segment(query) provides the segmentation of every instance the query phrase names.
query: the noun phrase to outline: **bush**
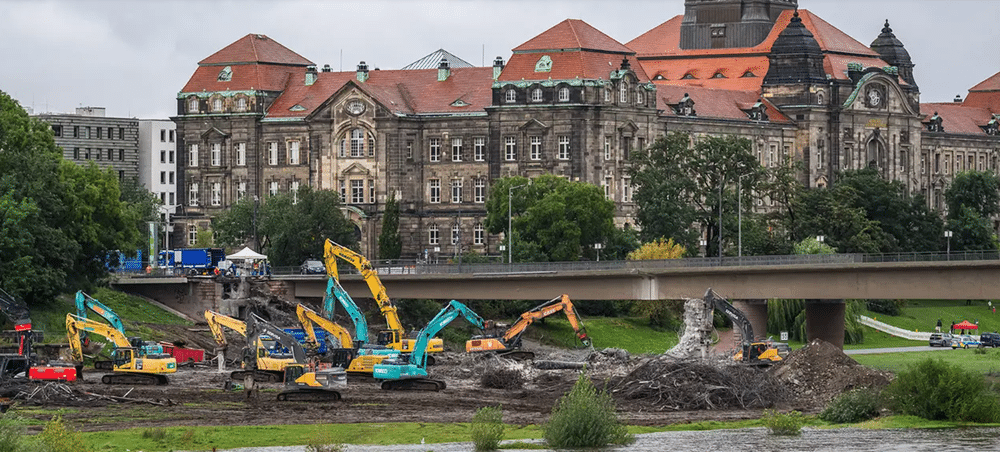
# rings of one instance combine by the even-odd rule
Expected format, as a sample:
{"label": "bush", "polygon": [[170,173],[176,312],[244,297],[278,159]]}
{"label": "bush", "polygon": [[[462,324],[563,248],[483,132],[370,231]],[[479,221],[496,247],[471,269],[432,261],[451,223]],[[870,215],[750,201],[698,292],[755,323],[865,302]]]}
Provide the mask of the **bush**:
{"label": "bush", "polygon": [[819,418],[825,421],[833,423],[853,423],[871,419],[877,417],[879,413],[879,403],[878,399],[879,395],[877,391],[869,388],[859,388],[841,394],[832,400],[828,406],[819,414]]}
{"label": "bush", "polygon": [[634,436],[628,433],[626,426],[619,421],[612,398],[607,392],[598,391],[584,373],[581,373],[577,381],[569,392],[561,397],[557,402],[548,423],[544,426],[544,438],[552,448],[602,447],[611,444],[631,444],[634,440]]}
{"label": "bush", "polygon": [[11,412],[0,414],[0,452],[18,452],[27,451],[24,439],[26,430],[26,420],[16,414]]}
{"label": "bush", "polygon": [[792,436],[799,435],[804,422],[802,414],[797,411],[792,411],[788,413],[780,413],[775,410],[765,410],[762,419],[763,423],[770,431],[772,435]]}
{"label": "bush", "polygon": [[488,451],[497,449],[503,437],[504,431],[504,425],[502,421],[502,411],[501,407],[491,407],[487,406],[479,409],[473,416],[471,428],[472,439],[476,451]]}
{"label": "bush", "polygon": [[943,420],[965,422],[991,423],[1000,421],[1000,402],[996,393],[988,388],[983,375],[956,367],[951,367],[941,360],[929,358],[914,365],[897,375],[893,382],[882,391],[889,408],[899,414],[918,416],[930,420]]}
{"label": "bush", "polygon": [[902,310],[905,306],[905,300],[872,299],[866,301],[866,306],[869,311],[892,316],[897,316],[901,314]]}
{"label": "bush", "polygon": [[45,424],[42,432],[36,436],[39,448],[36,451],[43,452],[85,452],[90,450],[85,445],[81,434],[74,430],[66,427],[62,420],[61,416],[57,415]]}

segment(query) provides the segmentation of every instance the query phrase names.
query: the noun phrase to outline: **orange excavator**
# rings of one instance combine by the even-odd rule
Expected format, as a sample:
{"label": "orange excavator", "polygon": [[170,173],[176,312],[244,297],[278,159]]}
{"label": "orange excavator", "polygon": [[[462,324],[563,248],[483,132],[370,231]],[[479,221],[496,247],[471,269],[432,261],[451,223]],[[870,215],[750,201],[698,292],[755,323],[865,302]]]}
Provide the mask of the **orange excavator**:
{"label": "orange excavator", "polygon": [[520,318],[509,328],[501,334],[475,336],[466,343],[466,351],[470,353],[477,353],[494,352],[499,356],[519,360],[534,359],[534,352],[521,350],[521,336],[529,325],[535,321],[544,318],[561,311],[565,313],[578,338],[583,345],[589,347],[593,344],[580,320],[574,306],[567,295],[563,295],[541,304],[521,314]]}

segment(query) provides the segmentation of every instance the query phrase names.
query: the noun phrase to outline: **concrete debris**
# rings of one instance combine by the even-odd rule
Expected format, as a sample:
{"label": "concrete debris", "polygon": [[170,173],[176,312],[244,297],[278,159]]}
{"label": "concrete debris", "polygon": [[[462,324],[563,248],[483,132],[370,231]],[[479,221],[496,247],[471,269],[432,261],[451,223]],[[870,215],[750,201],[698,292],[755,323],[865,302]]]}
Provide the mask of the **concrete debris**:
{"label": "concrete debris", "polygon": [[677,359],[703,359],[708,357],[712,339],[713,327],[712,306],[702,299],[692,298],[686,301],[684,305],[684,328],[677,345],[666,351],[664,355]]}

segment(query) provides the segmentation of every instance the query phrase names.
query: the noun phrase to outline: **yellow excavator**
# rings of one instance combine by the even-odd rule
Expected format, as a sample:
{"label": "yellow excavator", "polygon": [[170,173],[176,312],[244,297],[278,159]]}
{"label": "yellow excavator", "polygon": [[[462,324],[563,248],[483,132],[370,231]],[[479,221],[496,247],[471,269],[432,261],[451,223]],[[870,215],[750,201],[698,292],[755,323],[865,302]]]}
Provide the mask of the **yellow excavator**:
{"label": "yellow excavator", "polygon": [[[284,371],[287,365],[297,362],[293,354],[282,352],[282,346],[276,340],[268,336],[259,336],[256,342],[256,351],[244,347],[243,365],[244,369],[231,372],[230,378],[235,381],[242,381],[248,374],[252,374],[255,380],[281,382],[284,377]],[[246,338],[248,333],[246,322],[210,310],[206,310],[204,314],[214,338],[220,349],[224,350],[229,346],[224,334],[223,327],[233,330]]]}
{"label": "yellow excavator", "polygon": [[702,299],[715,309],[722,311],[725,315],[731,319],[734,328],[739,330],[741,337],[740,349],[735,354],[732,360],[754,365],[765,365],[784,360],[777,348],[782,344],[769,341],[755,341],[752,325],[743,312],[736,308],[724,298],[716,294],[710,287]]}
{"label": "yellow excavator", "polygon": [[296,314],[306,333],[305,340],[311,348],[318,348],[319,344],[313,328],[314,324],[339,340],[340,348],[328,349],[327,354],[332,365],[344,368],[348,374],[357,375],[371,375],[375,365],[388,358],[398,358],[399,352],[394,351],[390,354],[373,354],[371,350],[355,347],[351,337],[346,329],[302,304],[297,304]]}
{"label": "yellow excavator", "polygon": [[[82,318],[70,313],[66,317],[66,325],[67,337],[74,361],[81,367],[84,359],[80,333],[87,332],[103,336],[111,340],[115,346],[111,354],[110,369],[113,373],[102,376],[102,384],[148,384],[163,385],[168,384],[167,374],[176,372],[176,359],[169,355],[159,355],[151,354],[141,355],[139,349],[134,346],[124,334],[111,325],[105,324]],[[105,366],[98,367],[97,361],[94,367],[105,368]]]}
{"label": "yellow excavator", "polygon": [[549,316],[558,312],[564,312],[578,339],[586,347],[592,346],[592,342],[580,320],[574,306],[567,295],[563,295],[541,304],[521,314],[520,318],[509,328],[501,334],[475,336],[466,342],[466,352],[473,353],[495,352],[498,356],[519,360],[534,359],[534,353],[529,351],[521,350],[521,336],[529,325],[535,321]]}
{"label": "yellow excavator", "polygon": [[[352,250],[327,239],[325,243],[325,259],[328,272],[332,272],[334,277],[337,278],[335,259],[338,257],[347,261],[357,269],[367,284],[386,321],[388,329],[379,332],[375,343],[405,353],[412,352],[416,339],[407,337],[398,315],[396,307],[389,298],[384,287],[370,261],[363,256]],[[443,340],[439,338],[431,338],[427,343],[425,352],[430,353],[444,352]],[[432,365],[434,361],[433,356],[427,355],[427,364]]]}

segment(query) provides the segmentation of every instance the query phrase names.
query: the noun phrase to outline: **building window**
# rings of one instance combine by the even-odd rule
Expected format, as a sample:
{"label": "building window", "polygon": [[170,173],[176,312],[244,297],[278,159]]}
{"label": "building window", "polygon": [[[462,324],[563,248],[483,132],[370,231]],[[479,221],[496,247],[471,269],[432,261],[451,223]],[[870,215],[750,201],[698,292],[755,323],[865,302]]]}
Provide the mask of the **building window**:
{"label": "building window", "polygon": [[604,160],[611,160],[612,156],[611,148],[611,144],[612,140],[610,136],[606,136],[604,140]]}
{"label": "building window", "polygon": [[568,87],[561,87],[558,91],[558,98],[560,102],[568,102],[570,99],[570,91]]}
{"label": "building window", "polygon": [[350,131],[350,156],[356,158],[364,157],[364,149],[365,141],[364,130],[360,128],[355,128]]}
{"label": "building window", "polygon": [[299,164],[300,148],[300,140],[288,141],[289,165],[295,165]]}
{"label": "building window", "polygon": [[429,141],[429,161],[434,162],[439,162],[441,150],[440,139],[436,138],[431,138]]}
{"label": "building window", "polygon": [[458,225],[453,225],[451,229],[451,244],[456,246],[459,242],[460,230],[460,226]]}
{"label": "building window", "polygon": [[343,179],[339,181],[339,185],[340,197],[341,203],[346,203],[347,198],[347,194],[346,183]]}
{"label": "building window", "polygon": [[531,160],[541,160],[541,136],[529,136],[530,148],[530,156]]}
{"label": "building window", "polygon": [[629,90],[629,86],[627,82],[623,79],[620,84],[620,103],[627,103],[629,98],[628,94]]}
{"label": "building window", "polygon": [[351,197],[350,199],[352,204],[359,204],[364,203],[364,179],[352,179],[350,182],[350,193]]}
{"label": "building window", "polygon": [[[175,130],[169,130],[169,142],[175,142]],[[119,135],[120,139],[123,139],[123,129],[119,128]]]}
{"label": "building window", "polygon": [[375,142],[374,137],[369,134],[368,141],[368,157],[374,157],[375,155]]}
{"label": "building window", "polygon": [[622,179],[622,202],[627,203],[632,202],[632,193],[631,180],[628,176]]}
{"label": "building window", "polygon": [[641,107],[644,103],[644,94],[642,90],[643,89],[640,89],[636,91],[636,104]]}
{"label": "building window", "polygon": [[516,138],[512,136],[507,136],[509,137],[505,137],[505,160],[510,161],[516,160],[517,155],[516,142]]}
{"label": "building window", "polygon": [[623,155],[623,160],[628,160],[629,158],[632,147],[632,137],[623,137],[622,143]]}
{"label": "building window", "polygon": [[215,112],[222,112],[223,108],[223,103],[222,99],[217,97],[217,98],[213,99],[212,102],[212,110]]}
{"label": "building window", "polygon": [[221,143],[213,143],[211,149],[211,166],[221,166]]}
{"label": "building window", "polygon": [[486,178],[476,178],[474,182],[474,202],[480,204],[485,202],[486,192]]}
{"label": "building window", "polygon": [[268,142],[268,161],[269,165],[274,166],[278,164],[278,142]]}
{"label": "building window", "polygon": [[612,88],[608,87],[604,89],[604,101],[606,102],[610,102],[612,97],[611,93],[611,89]]}
{"label": "building window", "polygon": [[60,125],[53,125],[52,127],[53,133],[55,137],[61,137],[62,135],[62,126]]}
{"label": "building window", "polygon": [[431,179],[429,182],[429,203],[440,203],[441,190],[440,179]]}
{"label": "building window", "polygon": [[73,159],[75,160],[79,160],[80,158],[80,148],[76,147],[73,151]]}
{"label": "building window", "polygon": [[221,183],[216,182],[212,184],[211,191],[211,206],[217,206],[221,205]]}
{"label": "building window", "polygon": [[429,245],[439,245],[439,230],[437,225],[431,225],[429,229]]}
{"label": "building window", "polygon": [[198,144],[191,144],[189,147],[188,165],[192,167],[198,167]]}
{"label": "building window", "polygon": [[160,184],[166,184],[166,171],[161,171],[160,174]]}
{"label": "building window", "polygon": [[569,136],[559,136],[558,139],[559,146],[558,155],[559,160],[569,160]]}
{"label": "building window", "polygon": [[169,173],[168,171],[168,184],[172,184],[171,185],[175,183],[175,173],[174,171],[170,171]]}
{"label": "building window", "polygon": [[452,162],[458,162],[462,161],[461,154],[462,156],[462,138],[452,138]]}
{"label": "building window", "polygon": [[196,182],[190,184],[189,189],[189,198],[188,202],[189,206],[198,206],[199,190],[199,184]]}
{"label": "building window", "polygon": [[481,223],[477,223],[474,228],[474,245],[484,245],[484,228]]}
{"label": "building window", "polygon": [[289,189],[292,196],[292,198],[293,204],[297,204],[298,199],[299,185],[300,185],[298,180],[293,180],[290,184],[290,185]]}
{"label": "building window", "polygon": [[124,149],[119,149],[118,155],[118,159],[119,161],[123,161],[125,160],[124,153]]}
{"label": "building window", "polygon": [[198,106],[199,102],[198,102],[197,98],[191,98],[188,102],[188,112],[191,113],[197,113],[198,111]]}
{"label": "building window", "polygon": [[242,181],[238,183],[237,190],[237,200],[241,200],[245,198],[247,193],[247,183],[244,181]]}
{"label": "building window", "polygon": [[236,143],[236,162],[237,166],[246,166],[246,143]]}
{"label": "building window", "polygon": [[612,191],[613,177],[605,177],[603,185],[604,194],[607,199],[612,200]]}
{"label": "building window", "polygon": [[160,154],[160,162],[162,163],[166,163],[166,151],[161,151]]}
{"label": "building window", "polygon": [[543,100],[543,96],[542,89],[540,88],[534,88],[531,92],[531,101],[534,102],[540,102]]}
{"label": "building window", "polygon": [[485,138],[481,137],[474,138],[474,161],[485,161]]}
{"label": "building window", "polygon": [[512,103],[516,102],[516,91],[513,89],[508,89],[505,94],[505,99],[506,103]]}
{"label": "building window", "polygon": [[371,203],[375,203],[376,201],[376,189],[375,180],[373,179],[369,179],[368,182],[369,195],[368,202]]}
{"label": "building window", "polygon": [[160,132],[160,141],[162,142],[166,142],[166,129],[161,129]]}
{"label": "building window", "polygon": [[242,97],[237,99],[236,111],[240,112],[245,112],[247,109],[247,99]]}
{"label": "building window", "polygon": [[453,179],[451,183],[451,203],[462,203],[462,195],[463,183],[462,179]]}
{"label": "building window", "polygon": [[169,192],[168,197],[169,195],[169,201],[168,206],[173,206],[175,202],[175,193],[173,192]]}
{"label": "building window", "polygon": [[277,181],[273,181],[269,183],[269,195],[272,197],[277,196],[279,188],[279,184]]}
{"label": "building window", "polygon": [[407,159],[412,159],[413,157],[413,141],[409,139],[406,143],[406,153]]}
{"label": "building window", "polygon": [[195,246],[197,242],[197,234],[198,230],[196,225],[192,224],[188,226],[188,246]]}
{"label": "building window", "polygon": [[169,154],[168,163],[174,163],[174,152],[176,152],[172,150],[168,152],[168,156]]}

